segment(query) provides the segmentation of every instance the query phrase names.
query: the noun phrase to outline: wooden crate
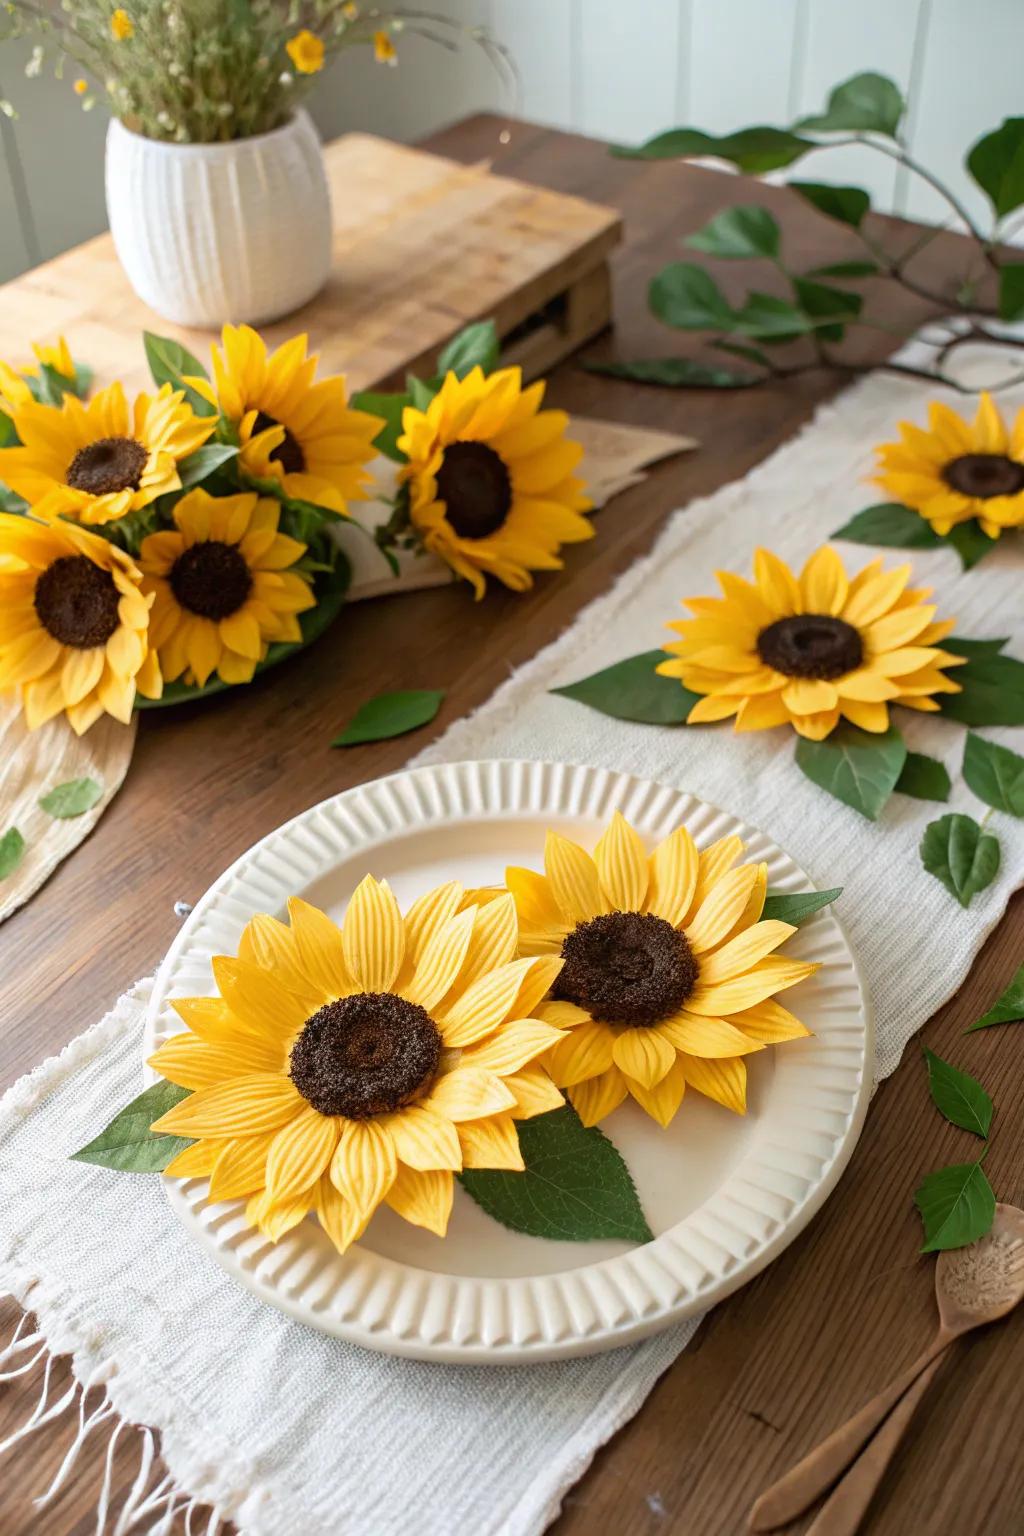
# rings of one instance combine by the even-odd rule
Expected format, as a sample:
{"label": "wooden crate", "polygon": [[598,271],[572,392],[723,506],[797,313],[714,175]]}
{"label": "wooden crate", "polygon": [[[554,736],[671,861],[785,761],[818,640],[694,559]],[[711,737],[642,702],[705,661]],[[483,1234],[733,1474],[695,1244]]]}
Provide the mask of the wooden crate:
{"label": "wooden crate", "polygon": [[[408,368],[428,375],[443,343],[469,322],[493,316],[506,343],[502,359],[521,364],[528,376],[538,376],[610,322],[609,254],[621,237],[621,220],[612,209],[491,174],[486,164],[465,166],[432,154],[362,134],[347,134],[324,149],[334,211],[333,267],[327,286],[314,301],[284,320],[261,328],[272,346],[299,331],[307,331],[328,372],[343,372],[352,389],[399,383]],[[205,362],[211,333],[176,327],[156,316],[133,294],[119,264],[109,235],[102,235],[0,287],[0,357],[15,364],[27,360],[31,343],[65,333],[75,357],[94,366],[100,384],[120,376],[129,389],[144,387],[148,379],[141,339],[143,329],[177,337]]]}

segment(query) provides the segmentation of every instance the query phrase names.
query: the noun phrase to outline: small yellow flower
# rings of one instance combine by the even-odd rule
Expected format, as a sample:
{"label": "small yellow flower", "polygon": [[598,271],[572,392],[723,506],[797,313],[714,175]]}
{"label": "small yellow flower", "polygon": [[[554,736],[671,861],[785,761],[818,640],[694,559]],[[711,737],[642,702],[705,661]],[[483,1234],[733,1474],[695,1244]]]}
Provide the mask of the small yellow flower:
{"label": "small yellow flower", "polygon": [[85,79],[80,77],[74,83],[73,88],[76,94],[80,96],[85,94],[88,89],[88,83]]}
{"label": "small yellow flower", "polygon": [[[74,381],[76,376],[75,365],[66,339],[63,335],[59,335],[55,344],[51,345],[36,343],[31,344],[38,364],[49,367],[66,379]],[[34,376],[39,372],[38,367],[30,367],[25,368],[25,373]]]}
{"label": "small yellow flower", "polygon": [[134,24],[126,10],[122,8],[117,8],[111,17],[110,28],[113,38],[118,41],[130,40],[134,34]]}
{"label": "small yellow flower", "polygon": [[295,67],[302,74],[314,74],[322,69],[324,61],[324,43],[308,29],[303,29],[286,43],[286,51]]}
{"label": "small yellow flower", "polygon": [[378,30],[374,35],[374,54],[377,62],[394,66],[397,62],[397,52],[394,44],[388,32],[383,30]]}
{"label": "small yellow flower", "polygon": [[357,19],[359,15],[359,6],[352,0],[348,0],[342,7],[342,12],[346,20],[353,21]]}

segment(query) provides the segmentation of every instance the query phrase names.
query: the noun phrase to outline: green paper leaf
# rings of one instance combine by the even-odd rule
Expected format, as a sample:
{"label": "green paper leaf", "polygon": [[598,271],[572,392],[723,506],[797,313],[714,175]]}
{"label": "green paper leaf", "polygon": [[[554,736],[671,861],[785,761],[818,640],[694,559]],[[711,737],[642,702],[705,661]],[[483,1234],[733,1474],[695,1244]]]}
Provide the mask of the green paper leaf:
{"label": "green paper leaf", "polygon": [[767,344],[783,344],[815,330],[815,326],[809,316],[789,302],[774,295],[752,292],[743,307],[734,316],[734,326],[742,333]]}
{"label": "green paper leaf", "polygon": [[971,149],[966,160],[967,167],[974,180],[988,196],[998,218],[1003,218],[1024,203],[1024,117],[1006,119],[999,128],[983,136]]}
{"label": "green paper leaf", "polygon": [[747,388],[760,382],[762,376],[714,367],[684,358],[657,358],[627,362],[587,362],[583,365],[588,372],[649,384],[675,388],[709,388],[730,389]]}
{"label": "green paper leaf", "polygon": [[[860,188],[849,186],[835,186],[810,182],[790,181],[788,185],[825,215],[855,228],[859,227],[870,206],[870,196]],[[870,262],[867,266],[868,272],[878,270]],[[854,263],[853,266],[863,266],[863,263]]]}
{"label": "green paper leaf", "polygon": [[216,408],[186,382],[186,375],[208,378],[207,370],[182,344],[170,338],[160,337],[147,331],[144,335],[144,347],[151,374],[156,384],[170,383],[174,390],[182,389],[193,410],[197,415],[205,417],[218,414]]}
{"label": "green paper leaf", "polygon": [[343,731],[330,744],[335,747],[349,746],[389,739],[408,733],[432,721],[437,714],[445,695],[443,690],[408,690],[381,694],[363,704]]}
{"label": "green paper leaf", "polygon": [[15,446],[20,442],[11,417],[4,412],[0,410],[0,449]]}
{"label": "green paper leaf", "polygon": [[188,489],[199,484],[228,462],[238,456],[239,450],[236,445],[216,443],[207,443],[180,461],[177,467],[183,489]]}
{"label": "green paper leaf", "polygon": [[1024,964],[1022,964],[994,1005],[964,1032],[967,1033],[1000,1024],[1024,1021]]}
{"label": "green paper leaf", "polygon": [[970,659],[994,656],[1002,652],[1009,641],[1009,636],[981,640],[970,639],[953,635],[942,641],[942,647]]}
{"label": "green paper leaf", "polygon": [[383,419],[384,424],[374,440],[373,445],[378,451],[393,460],[404,462],[404,456],[397,447],[398,438],[403,434],[402,418],[405,407],[412,404],[408,393],[389,393],[369,391],[361,391],[351,397],[350,404],[353,409],[363,411]]}
{"label": "green paper leaf", "polygon": [[440,354],[438,360],[438,373],[443,377],[451,370],[461,379],[479,365],[487,375],[496,367],[501,349],[494,320],[487,320],[467,326],[450,341]]}
{"label": "green paper leaf", "polygon": [[992,834],[983,831],[973,818],[961,813],[949,813],[930,823],[926,828],[920,844],[920,856],[924,868],[936,877],[966,909],[974,896],[989,886],[995,878],[1000,865],[1000,845]]}
{"label": "green paper leaf", "polygon": [[35,399],[41,403],[60,407],[66,394],[78,395],[78,376],[69,378],[50,364],[40,363],[36,374],[24,376]]}
{"label": "green paper leaf", "polygon": [[655,650],[630,657],[576,682],[550,690],[553,694],[569,698],[617,719],[657,725],[683,725],[699,696],[682,687],[678,679],[667,677],[655,672],[656,665],[667,659],[665,651]]}
{"label": "green paper leaf", "polygon": [[1014,321],[1024,318],[1024,263],[1019,263],[1001,265],[999,280],[999,315],[1005,321]]}
{"label": "green paper leaf", "polygon": [[951,781],[947,770],[941,762],[927,755],[908,751],[904,766],[896,785],[896,791],[919,800],[944,802],[948,800],[951,788]]}
{"label": "green paper leaf", "polygon": [[940,713],[971,727],[1024,724],[1024,663],[998,652],[961,649],[961,643],[954,636],[942,641],[942,648],[955,653],[968,655],[967,663],[952,670],[949,675],[960,685],[961,691],[955,694],[938,695]]}
{"label": "green paper leaf", "polygon": [[96,1138],[69,1156],[73,1160],[128,1172],[162,1172],[174,1157],[192,1143],[192,1139],[152,1132],[149,1126],[189,1095],[192,1091],[161,1080],[139,1095],[120,1111]]}
{"label": "green paper leaf", "polygon": [[914,1199],[922,1217],[925,1239],[921,1252],[931,1252],[959,1248],[979,1239],[990,1230],[995,1214],[995,1196],[979,1161],[968,1164],[951,1166],[929,1173],[915,1192]]}
{"label": "green paper leaf", "polygon": [[988,805],[1017,817],[1024,817],[1024,756],[968,731],[965,743],[963,763],[963,776],[970,789]]}
{"label": "green paper leaf", "polygon": [[41,797],[38,802],[41,808],[56,819],[67,819],[82,815],[96,805],[102,797],[103,791],[101,784],[91,777],[84,777],[62,783]]}
{"label": "green paper leaf", "polygon": [[925,1046],[924,1051],[929,1077],[929,1087],[932,1099],[942,1115],[951,1123],[975,1134],[984,1140],[989,1136],[993,1112],[993,1104],[990,1096],[976,1079],[953,1066]]}
{"label": "green paper leaf", "polygon": [[760,367],[770,371],[773,365],[768,355],[762,350],[752,346],[721,339],[717,339],[710,342],[711,346],[719,350],[755,363]]}
{"label": "green paper leaf", "polygon": [[845,333],[844,322],[859,315],[863,302],[863,295],[858,292],[843,290],[802,278],[794,278],[793,283],[794,292],[802,311],[816,321],[826,321],[834,316],[838,322],[834,325],[818,324],[817,331],[821,338],[828,341],[840,341]]}
{"label": "green paper leaf", "polygon": [[726,208],[684,241],[687,246],[716,257],[733,259],[765,256],[773,258],[777,256],[780,248],[780,230],[777,222],[770,212],[757,205],[745,206],[741,205]]}
{"label": "green paper leaf", "polygon": [[891,725],[885,733],[870,733],[842,721],[823,741],[814,742],[801,737],[797,744],[795,761],[805,775],[829,793],[871,820],[876,820],[896,786],[907,756],[907,749],[897,728]]}
{"label": "green paper leaf", "polygon": [[648,296],[649,307],[656,316],[674,328],[689,330],[712,328],[731,330],[735,322],[734,312],[715,282],[704,268],[691,263],[680,262],[671,264],[658,273],[651,283]]}
{"label": "green paper leaf", "polygon": [[761,916],[763,920],[778,920],[798,926],[819,910],[837,900],[842,893],[843,887],[826,890],[788,894],[767,892]]}
{"label": "green paper leaf", "polygon": [[964,569],[970,569],[995,548],[996,541],[986,535],[977,519],[971,519],[953,527],[940,541],[949,544],[957,551]]}
{"label": "green paper leaf", "polygon": [[927,521],[911,508],[895,503],[880,503],[865,508],[831,536],[853,542],[898,548],[938,548],[942,541]]}
{"label": "green paper leaf", "polygon": [[420,380],[413,375],[409,374],[406,380],[410,403],[414,408],[422,412],[426,411],[438,390],[440,386]]}
{"label": "green paper leaf", "polygon": [[578,1241],[613,1239],[643,1243],[653,1239],[629,1171],[619,1152],[598,1127],[584,1128],[575,1111],[569,1106],[516,1123],[526,1168],[524,1172],[472,1169],[458,1175],[465,1190],[490,1216],[515,1231],[548,1239]]}
{"label": "green paper leaf", "polygon": [[25,839],[17,827],[10,827],[0,838],[0,880],[5,879],[13,873],[21,863],[26,851]]}
{"label": "green paper leaf", "polygon": [[712,157],[729,161],[748,174],[758,175],[790,165],[814,147],[815,143],[790,131],[769,126],[756,126],[717,137],[689,127],[678,128],[659,134],[637,147],[614,146],[611,153],[621,158],[644,159],[680,159]]}
{"label": "green paper leaf", "polygon": [[877,275],[880,270],[876,262],[855,260],[826,265],[808,270],[804,275],[813,278],[859,278]]}
{"label": "green paper leaf", "polygon": [[854,76],[834,88],[830,93],[825,111],[799,120],[795,127],[821,132],[871,131],[894,138],[904,110],[904,103],[900,90],[890,79],[874,72],[864,72]]}

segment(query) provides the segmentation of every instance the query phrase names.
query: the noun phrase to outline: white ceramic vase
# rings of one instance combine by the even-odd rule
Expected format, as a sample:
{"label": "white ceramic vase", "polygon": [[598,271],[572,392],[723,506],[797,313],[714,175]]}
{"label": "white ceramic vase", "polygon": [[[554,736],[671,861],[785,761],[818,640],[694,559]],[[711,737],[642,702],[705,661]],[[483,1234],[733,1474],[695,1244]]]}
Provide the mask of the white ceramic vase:
{"label": "white ceramic vase", "polygon": [[159,315],[178,324],[215,328],[226,322],[264,323],[294,311],[318,293],[329,273],[331,246],[330,200],[319,139],[309,115],[301,109],[288,124],[267,134],[218,144],[171,144],[140,137],[112,119],[106,144],[106,200],[110,227],[120,261],[137,295]]}

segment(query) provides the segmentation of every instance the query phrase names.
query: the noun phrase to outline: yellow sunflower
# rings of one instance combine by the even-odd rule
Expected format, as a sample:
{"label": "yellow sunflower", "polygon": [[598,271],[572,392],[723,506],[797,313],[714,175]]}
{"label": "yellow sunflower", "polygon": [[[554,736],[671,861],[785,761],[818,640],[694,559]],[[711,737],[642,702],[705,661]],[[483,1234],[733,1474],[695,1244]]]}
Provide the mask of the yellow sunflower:
{"label": "yellow sunflower", "polygon": [[179,500],[171,513],[176,528],[151,534],[143,540],[138,561],[144,576],[143,589],[154,598],[149,643],[158,651],[164,680],[172,681],[184,675],[185,682],[204,686],[214,671],[228,684],[249,682],[272,641],[298,641],[303,637],[296,615],[316,605],[309,583],[291,568],[304,553],[307,546],[278,531],[280,504],[251,492],[216,498],[198,487]]}
{"label": "yellow sunflower", "polygon": [[212,1200],[248,1196],[248,1219],[274,1242],[313,1209],[339,1252],[358,1238],[382,1201],[406,1220],[444,1236],[453,1200],[453,1172],[469,1167],[523,1169],[515,1122],[560,1106],[564,1100],[536,1059],[561,1038],[558,1029],[531,1016],[561,967],[557,960],[516,958],[516,915],[511,897],[459,910],[464,890],[454,881],[423,895],[403,917],[388,885],[367,876],[355,891],[340,927],[304,900],[289,901],[290,927],[268,916],[255,917],[243,934],[238,958],[216,957],[212,966],[220,996],[177,1000],[174,1005],[190,1030],[167,1041],[149,1061],[163,1077],[194,1092],[154,1124],[154,1130],[199,1138],[166,1168],[171,1177],[209,1176]]}
{"label": "yellow sunflower", "polygon": [[[39,365],[49,367],[73,385],[76,378],[75,365],[65,337],[60,335],[55,345],[33,343],[32,348]],[[39,366],[30,366],[25,369],[26,373],[36,377],[39,371]]]}
{"label": "yellow sunflower", "polygon": [[939,535],[947,535],[955,525],[977,518],[988,537],[996,539],[1004,528],[1024,526],[1024,410],[1019,411],[1013,428],[1009,430],[988,392],[983,392],[972,424],[945,404],[933,401],[929,406],[930,432],[908,422],[900,422],[901,441],[877,447],[880,469],[875,481],[893,498],[917,511]]}
{"label": "yellow sunflower", "polygon": [[19,689],[28,728],[35,728],[63,710],[76,733],[83,734],[104,711],[128,724],[137,690],[149,698],[159,697],[163,687],[155,654],[146,647],[150,602],[140,590],[140,572],[128,556],[108,541],[76,525],[57,521],[47,525],[26,517],[0,513],[0,541],[4,557],[0,562],[0,690]]}
{"label": "yellow sunflower", "polygon": [[679,1110],[687,1085],[740,1114],[746,1110],[746,1055],[772,1044],[805,1036],[810,1032],[773,997],[811,975],[819,966],[772,953],[797,930],[782,921],[760,921],[766,890],[766,864],[734,864],[744,850],[739,837],[726,837],[699,853],[687,829],[679,828],[647,855],[640,835],[616,812],[591,855],[576,843],[549,831],[545,847],[545,875],[515,867],[506,870],[506,883],[516,902],[523,954],[560,955],[564,962],[549,999],[536,1010],[537,1016],[567,1032],[543,1060],[554,1082],[565,1090],[586,1126],[604,1119],[629,1095],[663,1127]]}
{"label": "yellow sunflower", "polygon": [[889,727],[888,705],[895,703],[921,711],[938,711],[935,694],[961,691],[944,671],[965,659],[937,647],[954,627],[954,620],[935,621],[936,606],[926,603],[932,589],[909,589],[910,564],[886,572],[879,558],[848,579],[839,556],[826,545],[810,556],[798,579],[778,557],[761,548],[754,555],[754,585],[729,572],[716,573],[725,597],[686,599],[694,618],[668,624],[682,638],[663,647],[672,657],[657,667],[659,673],[679,679],[684,687],[703,696],[689,711],[688,724],[716,721],[735,716],[736,731],[760,730],[789,723],[804,737],[820,741],[834,729],[841,716],[865,730],[881,734]]}
{"label": "yellow sunflower", "polygon": [[338,375],[314,382],[318,358],[307,354],[307,335],[295,336],[269,356],[264,341],[250,326],[224,326],[221,348],[212,347],[214,382],[191,376],[187,382],[222,413],[239,431],[241,469],[253,477],[278,481],[286,496],[345,514],[348,501],[364,499],[370,477],[364,467],[374,456],[373,441],[384,424],[383,419],[348,407],[345,380]]}
{"label": "yellow sunflower", "polygon": [[157,497],[181,487],[177,464],[203,444],[213,430],[214,419],[196,417],[183,395],[166,384],[153,397],[141,393],[130,408],[120,383],[114,383],[85,403],[69,393],[58,408],[23,399],[10,414],[22,446],[5,449],[0,456],[0,478],[44,516],[53,514],[72,517],[85,524],[101,525],[151,504]]}
{"label": "yellow sunflower", "polygon": [[519,592],[532,586],[531,571],[562,569],[559,546],[592,538],[594,528],[582,514],[593,505],[583,493],[583,482],[572,473],[582,458],[583,448],[565,436],[569,421],[565,411],[539,410],[545,387],[542,381],[523,390],[520,368],[506,368],[487,376],[477,366],[461,381],[451,372],[425,412],[407,406],[397,447],[409,459],[400,476],[408,484],[410,519],[425,545],[474,586],[478,599],[483,596],[487,573]]}

